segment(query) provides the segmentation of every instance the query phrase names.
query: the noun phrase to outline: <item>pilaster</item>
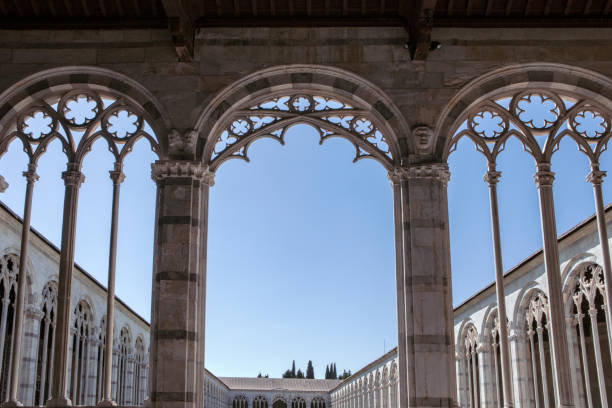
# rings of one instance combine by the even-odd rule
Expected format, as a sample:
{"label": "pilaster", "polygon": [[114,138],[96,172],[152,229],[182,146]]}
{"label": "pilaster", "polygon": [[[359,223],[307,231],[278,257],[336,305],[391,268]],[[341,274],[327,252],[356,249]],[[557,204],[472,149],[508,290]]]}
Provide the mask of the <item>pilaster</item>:
{"label": "pilaster", "polygon": [[389,174],[394,186],[399,185],[401,218],[396,217],[396,223],[401,222],[401,243],[395,246],[402,249],[403,270],[398,269],[398,273],[402,273],[403,299],[398,295],[398,302],[404,301],[404,321],[399,321],[399,333],[405,323],[405,336],[398,343],[405,342],[406,351],[405,366],[400,360],[400,370],[405,370],[405,376],[400,371],[400,384],[406,380],[406,387],[400,385],[400,393],[407,392],[407,404],[400,395],[400,406],[419,407],[455,407],[456,395],[455,358],[453,343],[453,316],[450,271],[450,260],[447,197],[446,188],[449,177],[448,166],[442,162],[398,168]]}
{"label": "pilaster", "polygon": [[199,162],[183,161],[158,161],[152,165],[152,178],[157,182],[156,225],[155,238],[150,360],[150,398],[153,406],[170,408],[202,406],[204,402],[204,317],[205,295],[206,239],[208,220],[208,193],[215,175]]}

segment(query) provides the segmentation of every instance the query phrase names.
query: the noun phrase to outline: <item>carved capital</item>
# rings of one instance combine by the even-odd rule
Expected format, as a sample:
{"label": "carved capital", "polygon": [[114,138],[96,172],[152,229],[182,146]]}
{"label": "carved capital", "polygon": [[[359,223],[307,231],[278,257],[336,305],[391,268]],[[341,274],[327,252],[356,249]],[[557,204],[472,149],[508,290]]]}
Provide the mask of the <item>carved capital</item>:
{"label": "carved capital", "polygon": [[408,172],[407,177],[410,179],[429,179],[441,182],[446,186],[450,178],[450,173],[448,169],[448,165],[445,163],[432,163],[430,164],[416,165],[408,168]]}
{"label": "carved capital", "polygon": [[66,186],[73,186],[80,187],[83,182],[84,182],[85,178],[85,177],[80,171],[76,170],[67,170],[62,173],[62,179],[63,179]]}
{"label": "carved capital", "polygon": [[603,182],[603,178],[607,176],[607,172],[598,169],[594,169],[586,176],[586,181],[591,183],[595,185],[601,185]]}
{"label": "carved capital", "polygon": [[28,306],[25,311],[25,314],[26,318],[38,321],[42,320],[44,316],[43,312],[37,307],[32,306]]}
{"label": "carved capital", "polygon": [[172,129],[168,134],[169,147],[169,151],[170,155],[177,156],[188,156],[193,157],[195,151],[198,135],[196,131],[192,129],[188,129],[182,133],[175,129]]}
{"label": "carved capital", "polygon": [[534,176],[534,180],[538,188],[543,187],[552,187],[554,179],[555,173],[550,170],[550,163],[538,163],[537,166],[537,171]]}
{"label": "carved capital", "polygon": [[114,170],[113,171],[109,171],[109,174],[112,181],[114,185],[118,185],[122,183],[125,179],[125,175],[122,171],[118,171]]}
{"label": "carved capital", "polygon": [[498,182],[501,177],[501,172],[494,170],[490,170],[484,175],[483,179],[489,186],[493,186],[497,185]]}
{"label": "carved capital", "polygon": [[214,172],[208,171],[208,167],[199,162],[189,161],[165,161],[158,161],[152,164],[152,179],[157,182],[171,177],[174,178],[191,178],[209,186],[214,186]]}
{"label": "carved capital", "polygon": [[6,181],[3,176],[0,175],[0,193],[5,192],[9,185]]}
{"label": "carved capital", "polygon": [[28,164],[28,170],[23,172],[23,175],[26,179],[28,183],[33,183],[39,180],[39,177],[36,172],[36,164],[32,163]]}

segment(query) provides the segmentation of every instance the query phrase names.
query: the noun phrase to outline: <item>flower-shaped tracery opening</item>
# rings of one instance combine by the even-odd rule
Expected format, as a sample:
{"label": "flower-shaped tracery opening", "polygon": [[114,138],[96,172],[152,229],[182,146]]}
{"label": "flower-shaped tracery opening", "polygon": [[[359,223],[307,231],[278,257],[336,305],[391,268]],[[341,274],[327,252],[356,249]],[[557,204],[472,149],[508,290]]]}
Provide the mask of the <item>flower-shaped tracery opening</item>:
{"label": "flower-shaped tracery opening", "polygon": [[488,139],[495,139],[502,135],[508,127],[507,121],[505,119],[500,113],[494,110],[482,110],[473,115],[470,116],[468,123],[471,130],[479,136]]}
{"label": "flower-shaped tracery opening", "polygon": [[63,116],[70,124],[81,127],[81,126],[85,126],[95,120],[100,112],[103,110],[101,99],[89,94],[66,94],[60,101],[59,106],[59,110]]}
{"label": "flower-shaped tracery opening", "polygon": [[161,150],[157,139],[139,109],[111,94],[96,92],[90,89],[84,90],[77,89],[63,94],[50,94],[26,107],[18,114],[12,126],[13,131],[0,137],[0,155],[6,150],[9,143],[15,138],[19,138],[24,144],[24,150],[35,163],[51,141],[58,137],[70,162],[81,162],[98,138],[105,138],[117,162],[121,162],[132,149],[137,140],[142,137],[148,140],[153,151],[157,153]]}
{"label": "flower-shaped tracery opening", "polygon": [[57,123],[50,112],[41,108],[34,108],[18,119],[18,128],[30,141],[37,141],[51,134],[57,128]]}
{"label": "flower-shaped tracery opening", "polygon": [[560,105],[553,96],[547,95],[543,93],[528,93],[516,97],[515,104],[515,114],[519,119],[523,123],[530,128],[539,130],[551,128],[557,121],[562,113]]}
{"label": "flower-shaped tracery opening", "polygon": [[602,113],[592,108],[584,108],[575,113],[571,119],[571,126],[573,130],[581,136],[587,139],[599,139],[609,131],[609,122]]}
{"label": "flower-shaped tracery opening", "polygon": [[104,128],[108,134],[112,135],[115,139],[123,140],[135,135],[142,127],[142,121],[140,117],[126,108],[122,108],[111,111],[110,114],[105,117],[102,123]]}
{"label": "flower-shaped tracery opening", "polygon": [[248,160],[247,151],[252,141],[261,137],[270,137],[284,143],[285,130],[301,120],[319,129],[321,143],[328,138],[334,136],[343,136],[352,142],[356,150],[355,161],[365,157],[375,158],[387,164],[391,163],[393,159],[391,148],[381,129],[377,127],[373,119],[351,105],[334,98],[304,93],[296,93],[267,99],[244,110],[239,110],[227,119],[227,124],[221,131],[210,153],[210,163],[221,162],[232,157],[238,157]]}

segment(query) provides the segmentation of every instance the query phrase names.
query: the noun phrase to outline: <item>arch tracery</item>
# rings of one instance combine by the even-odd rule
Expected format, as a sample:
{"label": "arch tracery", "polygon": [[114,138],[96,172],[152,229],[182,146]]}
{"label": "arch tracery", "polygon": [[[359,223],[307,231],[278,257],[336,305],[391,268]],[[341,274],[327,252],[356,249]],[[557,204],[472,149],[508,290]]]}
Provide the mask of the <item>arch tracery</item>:
{"label": "arch tracery", "polygon": [[379,160],[388,170],[398,163],[408,149],[409,138],[401,139],[396,135],[406,136],[410,132],[401,114],[388,97],[380,89],[352,73],[335,68],[309,65],[294,65],[270,68],[247,76],[224,90],[206,107],[196,126],[198,133],[208,138],[199,146],[197,156],[214,171],[224,160],[237,157],[248,161],[247,150],[253,141],[262,137],[269,137],[283,143],[286,130],[292,125],[298,123],[307,123],[318,129],[321,142],[331,137],[342,137],[348,139],[355,147],[356,153],[355,160],[367,157]]}

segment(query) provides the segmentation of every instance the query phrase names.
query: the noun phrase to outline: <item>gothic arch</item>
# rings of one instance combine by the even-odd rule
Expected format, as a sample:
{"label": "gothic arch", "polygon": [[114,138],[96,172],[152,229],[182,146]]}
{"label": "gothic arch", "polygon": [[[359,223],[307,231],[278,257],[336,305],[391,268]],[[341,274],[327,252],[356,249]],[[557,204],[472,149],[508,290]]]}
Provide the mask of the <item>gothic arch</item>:
{"label": "gothic arch", "polygon": [[135,80],[117,72],[102,68],[86,66],[68,66],[38,72],[19,81],[0,94],[0,156],[5,152],[9,144],[15,137],[11,131],[19,117],[35,106],[39,105],[38,101],[53,96],[58,98],[65,97],[69,98],[76,96],[79,92],[94,95],[104,95],[118,99],[135,114],[149,124],[159,145],[158,153],[160,157],[165,158],[168,146],[167,137],[171,122],[163,107],[149,91]]}
{"label": "gothic arch", "polygon": [[487,330],[491,327],[490,324],[491,320],[497,313],[497,304],[498,303],[494,302],[487,306],[481,322],[480,323],[480,332],[483,337],[488,335]]}
{"label": "gothic arch", "polygon": [[434,135],[435,151],[437,155],[446,159],[453,144],[452,140],[459,127],[467,118],[467,114],[488,99],[512,92],[517,93],[523,90],[542,90],[553,93],[576,96],[587,100],[598,108],[609,112],[612,108],[612,80],[606,76],[583,68],[568,65],[552,63],[528,63],[508,66],[490,72],[470,82],[455,95],[444,109],[436,125]]}
{"label": "gothic arch", "polygon": [[[251,142],[262,137],[271,137],[283,142],[284,129],[280,135],[271,134],[281,128],[286,129],[296,123],[307,123],[317,127],[324,125],[332,130],[330,134],[321,134],[321,141],[333,136],[343,136],[356,146],[356,160],[365,155],[378,159],[388,168],[398,165],[412,146],[408,146],[410,132],[402,114],[387,95],[376,86],[354,74],[337,68],[313,65],[290,65],[274,67],[250,74],[221,91],[206,107],[197,122],[195,129],[204,139],[198,143],[196,157],[214,170],[229,156],[242,156],[240,151],[244,149],[244,159]],[[256,124],[248,124],[245,133],[239,132],[230,135],[234,140],[225,147],[234,146],[231,150],[222,150],[226,155],[215,161],[215,148],[221,137],[237,117],[237,112],[243,112],[246,119],[253,109],[261,108],[262,103],[289,96],[282,109],[265,110],[269,117],[275,116],[279,118],[266,123],[260,119]],[[340,110],[351,108],[355,118],[338,124],[321,118],[327,112],[338,114],[338,110],[314,109],[326,105],[316,102],[312,97],[331,98],[338,102]],[[304,104],[295,108],[287,103],[304,96]],[[366,127],[357,125],[362,118]],[[388,154],[384,154],[384,146],[388,146]],[[368,140],[378,140],[378,144]]]}
{"label": "gothic arch", "polygon": [[524,311],[535,292],[542,292],[546,294],[545,288],[541,288],[539,284],[535,281],[531,281],[525,285],[521,289],[517,297],[512,315],[513,317],[514,326],[522,328],[525,322],[523,314]]}
{"label": "gothic arch", "polygon": [[576,280],[584,269],[593,265],[600,266],[601,264],[595,256],[587,253],[583,253],[573,258],[572,260],[563,271],[564,275],[562,290],[564,310],[564,314],[566,317],[570,317],[573,303],[572,296],[576,284]]}

